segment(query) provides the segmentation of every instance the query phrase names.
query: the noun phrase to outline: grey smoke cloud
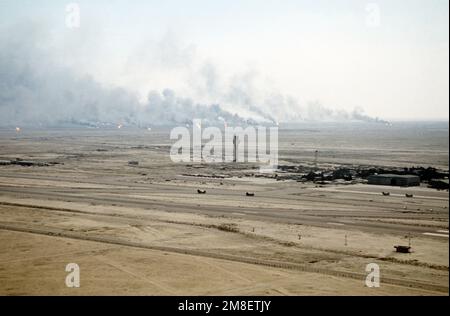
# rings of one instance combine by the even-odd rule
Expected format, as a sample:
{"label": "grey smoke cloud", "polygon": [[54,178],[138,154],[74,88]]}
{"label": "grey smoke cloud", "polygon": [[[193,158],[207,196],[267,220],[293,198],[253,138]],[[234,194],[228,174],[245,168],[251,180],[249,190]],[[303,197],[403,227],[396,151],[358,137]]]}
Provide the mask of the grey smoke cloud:
{"label": "grey smoke cloud", "polygon": [[16,42],[12,43],[2,38],[0,46],[0,121],[1,125],[18,124],[42,124],[47,125],[67,121],[115,121],[122,120],[128,123],[132,120],[138,105],[135,96],[123,89],[118,88],[112,89],[107,89],[88,76],[77,76],[72,71],[52,64],[38,48],[39,41],[30,38],[34,43],[27,42],[23,43]]}
{"label": "grey smoke cloud", "polygon": [[[0,30],[0,126],[21,125],[59,125],[67,123],[92,124],[99,122],[117,123],[134,125],[177,124],[188,123],[194,118],[203,118],[206,123],[215,124],[231,123],[244,124],[260,122],[273,123],[277,122],[339,120],[357,120],[374,122],[381,121],[365,115],[361,109],[357,109],[353,112],[335,111],[325,107],[316,102],[301,106],[295,98],[275,92],[261,96],[255,80],[257,73],[251,72],[233,76],[229,82],[224,83],[219,73],[212,63],[204,63],[200,70],[194,73],[199,76],[193,85],[207,96],[209,101],[202,104],[191,99],[178,96],[173,90],[167,89],[161,92],[152,91],[143,103],[136,93],[128,89],[103,85],[87,75],[81,75],[56,61],[62,58],[52,44],[51,37],[44,27],[35,24],[23,23],[8,29]],[[167,38],[157,45],[153,56],[158,56],[164,67],[182,67],[184,59],[192,59],[190,48],[179,53],[176,46]],[[176,60],[177,64],[173,65],[172,60]]]}
{"label": "grey smoke cloud", "polygon": [[164,122],[182,124],[180,123],[190,124],[194,118],[201,118],[206,124],[219,125],[224,123],[222,122],[237,123],[253,123],[236,115],[224,110],[217,104],[209,105],[196,104],[189,98],[177,97],[174,91],[167,89],[161,93],[155,92],[157,91],[150,92],[144,109],[145,121],[150,122]]}
{"label": "grey smoke cloud", "polygon": [[188,122],[194,117],[208,120],[212,122],[217,121],[219,117],[232,121],[243,121],[242,119],[223,110],[217,105],[202,105],[196,104],[190,99],[177,97],[173,91],[167,89],[161,94],[153,91],[145,104],[140,103],[136,94],[125,89],[106,87],[97,82],[89,76],[81,76],[70,70],[52,61],[52,52],[48,50],[46,37],[33,24],[16,26],[11,32],[5,31],[0,32],[0,125],[49,125],[69,123],[91,123],[100,122],[123,123],[136,125],[151,124],[168,124]]}
{"label": "grey smoke cloud", "polygon": [[264,88],[258,88],[258,74],[255,70],[250,70],[240,75],[234,75],[229,81],[224,83],[219,71],[209,62],[203,66],[198,74],[201,82],[200,85],[203,89],[198,89],[212,99],[216,100],[227,109],[227,105],[231,105],[240,108],[253,115],[257,120],[274,123],[281,122],[300,122],[305,121],[312,122],[335,121],[357,121],[377,123],[387,123],[386,121],[366,115],[362,107],[358,107],[350,112],[344,110],[332,109],[323,105],[318,101],[311,101],[303,105],[294,97],[289,95],[285,95],[276,91],[271,91],[264,93]]}

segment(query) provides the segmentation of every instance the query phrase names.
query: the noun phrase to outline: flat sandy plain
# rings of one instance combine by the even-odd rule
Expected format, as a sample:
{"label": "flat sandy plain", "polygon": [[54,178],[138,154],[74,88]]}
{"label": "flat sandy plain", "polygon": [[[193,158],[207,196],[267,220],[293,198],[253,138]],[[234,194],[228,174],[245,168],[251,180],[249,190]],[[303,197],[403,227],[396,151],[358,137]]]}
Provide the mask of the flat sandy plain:
{"label": "flat sandy plain", "polygon": [[[363,184],[318,186],[314,184],[255,177],[258,172],[251,164],[174,164],[169,159],[170,141],[167,130],[123,129],[24,129],[19,133],[7,128],[0,131],[0,160],[20,158],[27,160],[61,163],[44,167],[0,166],[0,295],[449,295],[448,192],[430,189],[424,186],[413,188],[380,187]],[[311,163],[315,148],[320,148],[319,164],[324,165],[358,164],[389,166],[429,165],[448,169],[448,130],[430,129],[422,134],[411,128],[396,138],[388,131],[362,133],[349,130],[337,133],[318,128],[280,131],[280,164]],[[382,271],[380,288],[365,287],[366,267],[369,263],[377,263]],[[68,288],[65,284],[67,263],[78,263],[81,274],[81,288]],[[412,254],[399,254],[394,251],[394,245],[407,245],[411,242]],[[138,166],[128,165],[130,160],[140,161]],[[196,189],[204,189],[208,192],[199,196]],[[255,197],[246,197],[246,191],[255,192]],[[390,191],[392,196],[382,196],[381,191]],[[413,193],[415,198],[406,198],[404,193]]]}

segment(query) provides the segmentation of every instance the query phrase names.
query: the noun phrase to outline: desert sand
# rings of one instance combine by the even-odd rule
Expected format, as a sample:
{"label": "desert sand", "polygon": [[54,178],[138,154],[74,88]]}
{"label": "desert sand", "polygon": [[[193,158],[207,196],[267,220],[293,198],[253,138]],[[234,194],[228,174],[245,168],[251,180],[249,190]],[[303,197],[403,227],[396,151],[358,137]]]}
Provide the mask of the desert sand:
{"label": "desert sand", "polygon": [[[119,131],[83,129],[0,131],[0,160],[22,159],[50,163],[42,166],[0,165],[0,295],[448,295],[448,192],[420,186],[407,188],[376,186],[359,183],[317,185],[311,182],[279,181],[272,177],[258,177],[257,166],[248,163],[226,164],[174,164],[168,157],[170,141],[165,130],[125,129]],[[447,168],[448,149],[439,145],[425,150],[407,142],[403,148],[393,140],[368,148],[360,146],[364,139],[336,147],[336,142],[323,145],[319,164],[328,166],[357,163],[384,166],[425,165]],[[282,136],[280,162],[285,164],[312,163],[314,138],[326,139],[327,133],[314,133],[297,147],[290,131]],[[76,263],[80,266],[81,287],[69,289],[65,283],[67,263]],[[365,285],[368,263],[378,263],[381,274],[380,288],[370,288]],[[395,253],[394,245],[409,245],[413,248],[410,254]],[[382,196],[381,191],[389,191],[391,196]],[[197,194],[198,189],[206,190],[206,194]],[[128,161],[139,161],[138,165],[131,165]],[[254,192],[255,196],[246,196],[245,192]],[[406,198],[405,193],[413,194],[414,198]]]}

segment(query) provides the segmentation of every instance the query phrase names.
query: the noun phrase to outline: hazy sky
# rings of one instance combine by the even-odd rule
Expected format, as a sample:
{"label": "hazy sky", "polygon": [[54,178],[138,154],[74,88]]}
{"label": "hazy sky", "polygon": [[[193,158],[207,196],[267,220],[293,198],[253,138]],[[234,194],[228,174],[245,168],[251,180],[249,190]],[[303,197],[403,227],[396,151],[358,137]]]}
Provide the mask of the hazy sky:
{"label": "hazy sky", "polygon": [[[80,27],[71,29],[66,26],[66,6],[71,1],[0,0],[0,30],[6,29],[14,36],[16,24],[32,22],[48,32],[43,43],[54,60],[83,74],[88,73],[103,84],[119,86],[137,91],[143,100],[150,90],[174,89],[179,95],[194,98],[200,102],[222,102],[230,87],[237,85],[255,99],[269,97],[293,97],[301,104],[317,102],[329,108],[350,111],[356,107],[363,107],[367,114],[387,119],[449,119],[449,39],[448,0],[397,0],[375,1],[349,0],[288,0],[278,1],[260,0],[118,1],[72,1],[80,6]],[[24,33],[18,32],[16,36],[27,37]]]}

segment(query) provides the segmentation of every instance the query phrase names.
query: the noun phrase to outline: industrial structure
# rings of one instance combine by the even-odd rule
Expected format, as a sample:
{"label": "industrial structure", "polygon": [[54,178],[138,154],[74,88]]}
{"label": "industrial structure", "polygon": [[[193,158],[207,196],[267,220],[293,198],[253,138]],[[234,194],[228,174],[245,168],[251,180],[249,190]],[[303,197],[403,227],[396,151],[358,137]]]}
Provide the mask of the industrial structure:
{"label": "industrial structure", "polygon": [[238,159],[238,139],[236,135],[234,135],[233,140],[233,162],[236,163]]}
{"label": "industrial structure", "polygon": [[368,184],[379,185],[405,186],[419,186],[420,184],[420,177],[415,175],[407,175],[387,174],[380,174],[376,175],[372,175],[368,177]]}

